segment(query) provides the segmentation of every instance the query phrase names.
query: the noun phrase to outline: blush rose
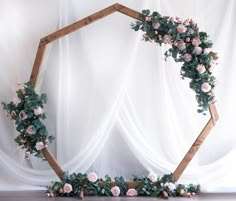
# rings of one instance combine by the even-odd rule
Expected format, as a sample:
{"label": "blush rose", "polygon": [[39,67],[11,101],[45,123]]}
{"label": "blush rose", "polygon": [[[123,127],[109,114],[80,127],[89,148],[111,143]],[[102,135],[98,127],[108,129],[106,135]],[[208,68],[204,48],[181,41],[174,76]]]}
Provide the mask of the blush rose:
{"label": "blush rose", "polygon": [[87,177],[88,181],[92,182],[93,183],[97,181],[98,177],[96,174],[97,173],[92,172],[88,174]]}
{"label": "blush rose", "polygon": [[120,188],[117,186],[115,186],[111,188],[111,192],[113,196],[118,197],[120,194]]}
{"label": "blush rose", "polygon": [[179,24],[177,27],[178,34],[179,33],[185,33],[187,29],[183,24]]}
{"label": "blush rose", "polygon": [[186,62],[190,62],[192,60],[192,56],[190,54],[186,53],[185,55],[184,53],[184,59]]}
{"label": "blush rose", "polygon": [[212,87],[211,86],[209,83],[206,82],[201,85],[201,90],[206,93],[210,91]]}
{"label": "blush rose", "polygon": [[156,174],[152,172],[150,172],[147,177],[148,179],[149,177],[150,181],[155,182],[157,182],[157,178],[158,179]]}
{"label": "blush rose", "polygon": [[36,149],[36,150],[40,151],[41,150],[45,147],[43,142],[39,141],[40,142],[37,142],[35,147]]}
{"label": "blush rose", "polygon": [[71,184],[67,183],[65,183],[63,189],[64,193],[70,193],[73,189]]}
{"label": "blush rose", "polygon": [[132,188],[128,189],[128,191],[126,192],[126,196],[133,197],[138,195],[137,191],[133,188]]}
{"label": "blush rose", "polygon": [[198,67],[196,68],[199,74],[201,74],[205,72],[206,70],[204,65],[200,64],[196,66]]}

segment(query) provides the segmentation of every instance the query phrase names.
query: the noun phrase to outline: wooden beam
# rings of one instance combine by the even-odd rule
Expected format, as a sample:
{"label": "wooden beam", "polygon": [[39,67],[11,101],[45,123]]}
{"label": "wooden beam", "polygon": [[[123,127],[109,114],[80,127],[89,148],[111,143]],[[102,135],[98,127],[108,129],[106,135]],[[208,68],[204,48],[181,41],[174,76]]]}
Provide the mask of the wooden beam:
{"label": "wooden beam", "polygon": [[70,25],[63,28],[55,32],[50,34],[42,39],[42,44],[47,44],[73,32],[94,22],[103,18],[117,11],[119,11],[123,13],[125,13],[130,16],[134,16],[135,18],[140,19],[139,14],[138,12],[128,8],[120,4],[117,3],[113,5],[106,8],[87,17]]}
{"label": "wooden beam", "polygon": [[45,51],[46,46],[42,44],[42,41],[40,41],[37,52],[33,67],[30,77],[30,81],[34,83],[36,83],[39,73],[40,69],[43,59],[43,58]]}
{"label": "wooden beam", "polygon": [[123,7],[121,8],[117,11],[131,17],[140,21],[143,21],[143,18],[141,17],[141,13],[127,7],[122,5],[119,5]]}
{"label": "wooden beam", "polygon": [[210,112],[212,120],[213,120],[214,125],[215,125],[219,118],[219,117],[218,113],[214,104],[210,104],[209,107]]}
{"label": "wooden beam", "polygon": [[60,166],[57,162],[53,155],[51,153],[47,148],[44,148],[42,151],[44,156],[54,171],[61,180],[62,180],[64,175],[64,171],[62,170]]}
{"label": "wooden beam", "polygon": [[192,145],[188,152],[186,154],[181,162],[178,166],[173,174],[172,179],[175,181],[177,181],[181,175],[192,159],[197,152],[201,145],[204,141],[207,136],[212,128],[214,127],[214,124],[212,118],[211,118],[203,129],[200,134]]}

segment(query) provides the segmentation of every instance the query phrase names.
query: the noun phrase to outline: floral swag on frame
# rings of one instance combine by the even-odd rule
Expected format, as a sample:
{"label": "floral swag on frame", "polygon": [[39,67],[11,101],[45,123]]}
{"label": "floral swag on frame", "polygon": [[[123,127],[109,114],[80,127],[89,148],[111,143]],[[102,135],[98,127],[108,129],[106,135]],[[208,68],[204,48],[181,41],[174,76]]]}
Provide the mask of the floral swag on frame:
{"label": "floral swag on frame", "polygon": [[[198,31],[197,24],[192,20],[188,19],[184,21],[177,17],[162,17],[157,11],[150,14],[150,10],[142,10],[142,17],[143,21],[137,21],[131,24],[131,28],[136,31],[141,30],[145,32],[143,36],[145,41],[154,42],[160,45],[167,44],[171,46],[165,53],[166,58],[172,56],[176,62],[182,62],[181,73],[182,78],[190,78],[190,88],[195,91],[199,109],[197,111],[204,114],[208,108],[210,103],[214,103],[214,89],[216,84],[215,79],[212,73],[217,64],[218,54],[211,51],[212,42],[208,40],[207,33]],[[159,177],[152,173],[145,177],[135,177],[129,181],[135,181],[138,185],[129,187],[128,182],[124,181],[124,177],[115,177],[113,182],[108,175],[104,179],[98,178],[94,172],[87,174],[65,174],[61,182],[55,182],[48,188],[47,197],[62,196],[78,196],[83,197],[83,193],[95,195],[111,196],[151,196],[167,198],[170,196],[178,196],[193,197],[199,190],[199,186],[191,184],[187,185],[177,184],[172,180],[172,174]],[[15,120],[16,129],[19,134],[14,141],[25,151],[25,158],[28,159],[31,154],[44,160],[42,150],[48,146],[55,138],[49,135],[45,125],[41,121],[47,118],[43,111],[44,105],[47,101],[46,94],[38,95],[35,91],[33,83],[27,82],[19,87],[17,91],[17,97],[9,103],[2,102],[3,108],[6,112],[6,116],[11,120]]]}
{"label": "floral swag on frame", "polygon": [[214,103],[215,99],[214,93],[214,89],[216,84],[216,79],[212,74],[217,64],[218,54],[212,51],[212,47],[213,43],[209,40],[206,32],[199,32],[199,29],[197,25],[192,19],[188,19],[184,21],[177,17],[161,16],[158,12],[154,12],[150,15],[150,10],[143,10],[142,15],[143,21],[137,21],[131,24],[132,29],[136,31],[141,30],[146,33],[143,34],[144,41],[157,43],[161,46],[163,43],[171,46],[165,53],[166,58],[170,56],[174,58],[175,62],[182,62],[181,73],[182,79],[189,78],[190,80],[189,87],[195,91],[199,109],[197,111],[200,113],[206,114],[204,112],[208,110],[210,103]]}

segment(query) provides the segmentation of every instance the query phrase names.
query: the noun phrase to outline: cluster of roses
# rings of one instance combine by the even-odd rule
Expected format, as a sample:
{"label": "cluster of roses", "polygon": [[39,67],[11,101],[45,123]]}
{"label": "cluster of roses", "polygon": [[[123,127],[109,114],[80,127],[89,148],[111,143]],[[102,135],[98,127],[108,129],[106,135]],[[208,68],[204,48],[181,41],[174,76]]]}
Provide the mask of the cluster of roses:
{"label": "cluster of roses", "polygon": [[19,90],[17,90],[17,97],[14,98],[13,101],[8,104],[3,102],[3,109],[6,110],[6,115],[9,120],[15,120],[16,128],[19,134],[15,140],[18,145],[25,149],[25,159],[29,159],[30,154],[34,153],[35,156],[43,158],[41,151],[44,148],[48,147],[48,143],[52,141],[53,137],[48,135],[46,128],[40,119],[45,119],[46,117],[43,110],[43,104],[46,103],[46,94],[43,94],[40,96],[35,92],[33,84],[29,83],[24,84],[19,86]]}
{"label": "cluster of roses", "polygon": [[178,17],[168,17],[162,16],[157,12],[153,12],[151,15],[149,10],[145,10],[141,13],[144,20],[142,22],[138,21],[136,23],[132,24],[132,28],[136,31],[141,30],[145,32],[143,36],[145,41],[155,42],[161,45],[164,44],[162,43],[171,45],[170,49],[166,51],[165,55],[166,57],[171,56],[175,59],[176,62],[183,62],[181,70],[182,79],[186,77],[191,79],[190,86],[196,93],[196,97],[199,105],[202,109],[197,112],[202,112],[208,109],[209,103],[214,101],[214,95],[213,90],[215,86],[215,79],[212,75],[212,73],[218,63],[217,62],[218,58],[218,54],[212,51],[212,42],[208,40],[206,32],[199,32],[197,24],[191,19],[182,20]]}
{"label": "cluster of roses", "polygon": [[[198,187],[194,187],[193,184],[191,190],[186,186],[181,184],[181,185],[175,183],[170,181],[166,181],[165,183],[161,183],[161,184],[163,188],[162,188],[160,196],[164,198],[168,198],[169,194],[173,196],[191,197],[195,196],[197,191],[199,190]],[[71,179],[68,183],[68,181],[62,181],[61,183],[57,182],[55,186],[49,187],[49,191],[46,194],[47,197],[54,197],[55,195],[59,195],[63,196],[67,194],[68,195],[76,195],[76,193],[73,193],[74,188],[76,188],[74,184],[78,182],[78,179],[75,183],[76,178],[73,182]],[[119,185],[118,186],[115,182],[115,186],[111,187],[111,183],[108,183],[110,187],[108,191],[110,191],[105,195],[111,195],[116,197],[120,196],[122,190]],[[139,192],[140,186],[137,186],[137,188],[130,188],[124,192],[121,194],[129,197],[134,197],[139,195]],[[147,177],[145,178],[148,178],[148,182],[155,185],[158,182],[162,182],[155,173],[149,173]],[[92,172],[86,176],[87,181],[88,181],[92,184],[97,183],[95,182],[101,181],[98,177],[96,173]],[[86,185],[80,187],[81,191],[80,192],[80,197],[84,189],[86,192]],[[144,195],[141,192],[140,195]],[[167,189],[166,191],[162,189]],[[77,174],[80,175],[82,174]]]}
{"label": "cluster of roses", "polygon": [[[45,137],[43,141],[38,141],[35,145],[36,150],[40,151],[41,150],[46,147],[48,147],[48,139],[46,138]],[[28,135],[35,135],[37,130],[36,130],[34,125],[30,125],[25,129],[27,130],[25,130]],[[28,119],[28,117],[24,110],[22,110],[19,114],[19,119],[20,117],[21,121],[24,121]],[[43,114],[43,109],[41,107],[37,107],[37,108],[32,111],[34,111],[34,115],[38,116],[39,115]],[[30,151],[29,150],[25,152],[25,158],[28,158],[30,154]],[[21,138],[21,142],[24,143],[25,141],[25,139],[23,138]],[[30,147],[25,147],[28,148]]]}
{"label": "cluster of roses", "polygon": [[[67,193],[71,193],[73,190],[73,188],[71,184],[67,183],[65,183],[63,187],[58,189],[58,192],[56,193],[62,194]],[[96,173],[92,172],[87,175],[87,180],[92,183],[93,183],[97,182],[99,178],[98,177]],[[115,186],[111,188],[110,191],[113,196],[118,197],[120,195],[120,191],[121,192],[119,187],[117,186]],[[127,196],[131,197],[136,196],[138,195],[137,191],[133,188],[131,188],[126,192],[126,196]],[[53,192],[49,192],[45,194],[47,195],[45,196],[50,197],[54,197],[54,193]]]}

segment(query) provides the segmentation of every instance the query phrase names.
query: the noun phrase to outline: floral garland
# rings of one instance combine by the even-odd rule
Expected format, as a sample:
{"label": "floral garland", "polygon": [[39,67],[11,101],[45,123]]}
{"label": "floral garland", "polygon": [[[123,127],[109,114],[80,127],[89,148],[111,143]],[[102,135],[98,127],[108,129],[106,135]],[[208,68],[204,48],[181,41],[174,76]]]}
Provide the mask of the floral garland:
{"label": "floral garland", "polygon": [[79,173],[77,174],[65,175],[64,179],[60,182],[54,182],[53,185],[48,187],[48,191],[46,194],[47,197],[62,196],[68,196],[70,197],[75,196],[79,196],[82,198],[84,193],[89,195],[106,196],[116,196],[114,197],[123,196],[133,197],[136,196],[142,196],[161,197],[165,198],[178,196],[187,197],[194,197],[199,191],[199,185],[188,184],[190,185],[176,184],[172,179],[172,175],[166,175],[158,178],[156,174],[151,173],[146,177],[135,177],[129,181],[136,182],[136,187],[129,188],[123,177],[115,177],[113,182],[110,176],[106,176],[105,179],[99,178],[93,171],[87,175]]}
{"label": "floral garland", "polygon": [[51,143],[54,138],[53,136],[49,136],[46,127],[41,121],[47,118],[43,110],[44,105],[47,101],[47,95],[45,94],[38,95],[34,89],[34,84],[28,82],[19,86],[19,90],[16,91],[17,97],[12,101],[8,104],[2,101],[3,108],[6,112],[6,116],[11,120],[15,120],[16,129],[19,134],[15,139],[15,141],[21,148],[26,150],[25,153],[25,158],[28,159],[31,153],[35,155],[35,156],[40,158],[45,159],[42,152],[42,149],[48,146],[48,143]]}
{"label": "floral garland", "polygon": [[176,18],[170,17],[162,16],[157,12],[150,13],[150,10],[143,10],[141,15],[144,21],[137,21],[130,26],[136,31],[141,30],[146,33],[143,35],[144,41],[149,42],[154,42],[160,45],[167,44],[171,47],[164,53],[166,58],[170,56],[174,58],[175,62],[182,62],[181,71],[180,73],[182,77],[182,79],[187,78],[191,79],[189,85],[191,89],[195,91],[199,109],[197,111],[204,114],[205,111],[208,110],[209,104],[214,102],[215,97],[214,94],[214,90],[216,83],[215,78],[212,73],[217,64],[218,54],[211,50],[213,43],[209,40],[206,32],[199,32],[199,29],[197,25],[192,19],[188,19],[184,21],[177,17]]}

